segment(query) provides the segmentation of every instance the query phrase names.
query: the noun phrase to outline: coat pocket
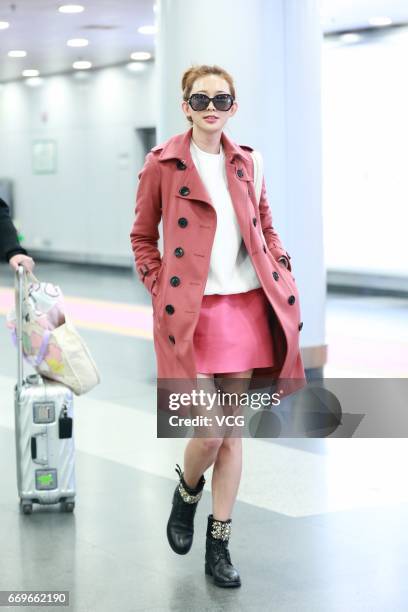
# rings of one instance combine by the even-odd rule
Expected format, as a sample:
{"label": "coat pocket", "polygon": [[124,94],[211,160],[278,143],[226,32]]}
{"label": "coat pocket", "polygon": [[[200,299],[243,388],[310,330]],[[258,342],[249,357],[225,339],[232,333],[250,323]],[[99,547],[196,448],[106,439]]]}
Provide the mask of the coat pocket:
{"label": "coat pocket", "polygon": [[163,262],[158,272],[155,280],[152,286],[152,303],[154,312],[157,312],[159,304],[163,297],[163,293],[162,284],[163,274],[165,266],[165,262]]}

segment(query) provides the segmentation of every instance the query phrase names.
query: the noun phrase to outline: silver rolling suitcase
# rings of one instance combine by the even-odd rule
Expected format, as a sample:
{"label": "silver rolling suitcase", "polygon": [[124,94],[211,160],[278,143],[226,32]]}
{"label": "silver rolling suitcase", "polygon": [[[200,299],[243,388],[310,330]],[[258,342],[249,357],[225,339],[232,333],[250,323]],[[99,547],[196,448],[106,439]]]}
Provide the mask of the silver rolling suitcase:
{"label": "silver rolling suitcase", "polygon": [[18,362],[18,377],[15,389],[15,427],[17,482],[21,508],[24,514],[31,514],[34,502],[47,505],[61,503],[61,509],[72,513],[75,506],[75,450],[73,430],[73,393],[69,388],[59,383],[45,379],[36,374],[23,378],[22,318],[23,314],[23,267],[19,266],[16,275],[16,306]]}

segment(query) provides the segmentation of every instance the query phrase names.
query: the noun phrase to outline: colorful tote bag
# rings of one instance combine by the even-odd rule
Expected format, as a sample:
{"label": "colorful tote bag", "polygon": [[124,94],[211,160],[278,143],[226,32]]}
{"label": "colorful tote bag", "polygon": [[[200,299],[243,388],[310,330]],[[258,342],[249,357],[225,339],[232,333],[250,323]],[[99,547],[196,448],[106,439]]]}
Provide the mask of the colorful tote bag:
{"label": "colorful tote bag", "polygon": [[[62,383],[71,389],[77,396],[86,393],[100,382],[100,377],[95,363],[85,343],[73,325],[65,316],[63,295],[61,290],[58,286],[48,282],[39,282],[33,274],[25,271],[24,275],[22,308],[23,312],[22,334],[23,352],[26,360],[40,374],[45,377]],[[11,331],[16,344],[16,313],[14,309],[7,316],[7,326]]]}

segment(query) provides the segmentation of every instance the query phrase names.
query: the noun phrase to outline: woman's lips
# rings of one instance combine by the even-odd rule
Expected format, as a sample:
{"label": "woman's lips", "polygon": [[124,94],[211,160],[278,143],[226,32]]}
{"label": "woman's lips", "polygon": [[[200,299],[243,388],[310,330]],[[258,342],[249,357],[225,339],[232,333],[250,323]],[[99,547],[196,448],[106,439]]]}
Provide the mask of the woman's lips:
{"label": "woman's lips", "polygon": [[212,116],[206,116],[208,117],[204,117],[204,120],[209,123],[215,123],[218,119],[218,117]]}

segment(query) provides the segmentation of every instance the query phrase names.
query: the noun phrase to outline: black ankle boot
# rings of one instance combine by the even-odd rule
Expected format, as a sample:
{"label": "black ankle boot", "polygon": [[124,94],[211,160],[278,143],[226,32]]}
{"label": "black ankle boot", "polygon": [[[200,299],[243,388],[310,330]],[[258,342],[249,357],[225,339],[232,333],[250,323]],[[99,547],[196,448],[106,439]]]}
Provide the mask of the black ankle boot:
{"label": "black ankle boot", "polygon": [[177,464],[176,473],[180,476],[180,481],[174,492],[171,512],[167,526],[167,535],[169,543],[173,551],[179,554],[187,554],[192,546],[194,530],[194,518],[198,502],[202,496],[202,492],[205,482],[203,474],[194,490],[186,484],[181,467]]}
{"label": "black ankle boot", "polygon": [[211,513],[208,517],[208,522],[206,538],[205,573],[213,577],[214,584],[221,587],[237,587],[241,586],[241,582],[239,574],[236,568],[232,565],[228,545],[231,532],[231,519],[224,521],[215,520]]}

